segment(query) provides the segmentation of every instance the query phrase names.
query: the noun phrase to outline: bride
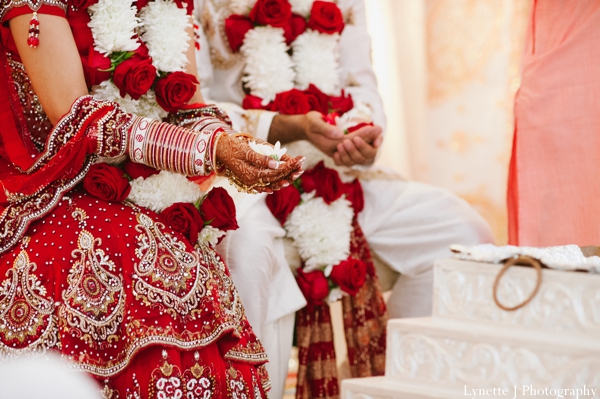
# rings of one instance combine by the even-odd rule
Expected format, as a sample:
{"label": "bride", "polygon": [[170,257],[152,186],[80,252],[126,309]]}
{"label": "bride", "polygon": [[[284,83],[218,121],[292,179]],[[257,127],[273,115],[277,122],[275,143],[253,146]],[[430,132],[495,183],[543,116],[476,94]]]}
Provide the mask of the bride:
{"label": "bride", "polygon": [[58,351],[96,378],[106,398],[257,398],[265,396],[269,381],[264,371],[265,355],[246,319],[237,293],[220,256],[211,249],[224,231],[236,227],[231,202],[223,190],[204,195],[196,182],[181,176],[226,175],[237,188],[252,192],[271,192],[291,183],[301,172],[301,160],[284,155],[277,160],[253,150],[247,136],[232,133],[226,114],[215,107],[204,105],[195,71],[193,30],[190,21],[192,0],[2,0],[0,11],[0,236],[0,360],[31,351]]}

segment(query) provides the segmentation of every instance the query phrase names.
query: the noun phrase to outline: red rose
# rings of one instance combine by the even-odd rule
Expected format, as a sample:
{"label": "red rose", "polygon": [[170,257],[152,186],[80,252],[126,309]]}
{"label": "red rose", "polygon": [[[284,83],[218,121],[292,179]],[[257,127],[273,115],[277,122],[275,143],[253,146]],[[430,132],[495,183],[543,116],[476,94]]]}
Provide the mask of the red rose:
{"label": "red rose", "polygon": [[331,96],[329,99],[331,112],[335,112],[340,116],[352,109],[354,106],[352,97],[350,94],[346,96],[344,90],[342,89],[341,95],[338,97]]}
{"label": "red rose", "polygon": [[286,0],[258,0],[252,9],[249,15],[251,20],[256,24],[261,25],[270,25],[276,27],[284,27],[292,15],[290,3]]}
{"label": "red rose", "polygon": [[202,202],[200,209],[203,219],[213,227],[223,231],[234,230],[238,228],[235,205],[233,201],[225,189],[218,187],[214,187],[207,195]]}
{"label": "red rose", "polygon": [[301,91],[297,89],[291,89],[289,91],[277,94],[273,106],[275,110],[282,114],[292,115],[305,114],[310,111],[310,105],[307,96]]}
{"label": "red rose", "polygon": [[335,3],[326,1],[315,1],[312,6],[310,18],[308,23],[308,27],[321,33],[328,34],[341,33],[344,28],[344,20],[341,11]]}
{"label": "red rose", "polygon": [[307,25],[305,18],[301,16],[293,13],[291,17],[283,27],[284,31],[284,36],[286,40],[286,44],[290,45],[298,36],[305,32]]}
{"label": "red rose", "polygon": [[138,163],[133,162],[129,160],[125,164],[123,168],[126,173],[133,179],[137,179],[137,178],[141,177],[145,179],[155,174],[157,174],[160,172],[158,170],[146,165]]}
{"label": "red rose", "polygon": [[72,30],[75,43],[80,54],[87,55],[92,49],[93,51],[94,40],[91,29],[88,25],[90,21],[90,16],[86,9],[81,9],[83,10],[70,12],[68,18],[68,22]]}
{"label": "red rose", "polygon": [[234,14],[225,19],[225,32],[232,52],[238,52],[243,43],[246,33],[253,28],[253,24],[250,18],[240,15]]}
{"label": "red rose", "polygon": [[157,81],[155,89],[156,99],[159,105],[168,112],[175,112],[187,104],[196,92],[196,87],[199,83],[195,76],[182,72],[178,71],[169,74]]}
{"label": "red rose", "polygon": [[167,226],[169,226],[174,230],[184,235],[193,243],[197,242],[199,233],[204,224],[200,213],[192,203],[175,203],[162,211],[159,215],[160,220]]}
{"label": "red rose", "polygon": [[178,8],[185,8],[186,10],[187,15],[191,15],[193,11],[194,7],[194,3],[193,0],[175,0],[176,5],[177,3]]}
{"label": "red rose", "polygon": [[272,103],[268,104],[267,106],[263,106],[262,103],[262,99],[259,97],[250,94],[245,96],[242,102],[242,107],[245,109],[268,109],[271,107]]}
{"label": "red rose", "polygon": [[149,0],[137,0],[135,4],[139,12],[139,10],[140,10],[144,7],[149,3]]}
{"label": "red rose", "polygon": [[339,285],[342,290],[353,296],[357,294],[360,288],[364,285],[366,278],[366,264],[360,260],[351,258],[341,262],[332,269],[330,276],[331,280],[336,284]]}
{"label": "red rose", "polygon": [[104,163],[99,163],[91,166],[83,181],[83,187],[89,194],[103,200],[108,201],[120,202],[126,199],[131,189],[128,179],[124,175],[123,169]]}
{"label": "red rose", "polygon": [[352,126],[347,129],[349,133],[351,133],[360,129],[363,127],[368,126],[373,126],[375,125],[371,122],[361,122],[356,125]]}
{"label": "red rose", "polygon": [[267,196],[266,201],[267,206],[271,212],[280,222],[283,226],[288,216],[300,202],[300,192],[292,185],[290,185],[277,191],[272,194]]}
{"label": "red rose", "polygon": [[321,161],[312,169],[305,171],[301,178],[301,185],[304,192],[309,193],[314,190],[316,190],[316,196],[322,197],[325,202],[329,204],[338,199],[344,193],[343,188],[343,184],[340,179],[337,171],[325,167],[323,161]]}
{"label": "red rose", "polygon": [[146,94],[151,87],[157,75],[157,71],[150,58],[138,55],[135,55],[124,61],[117,66],[113,74],[113,81],[116,87],[119,88],[121,97],[125,97],[125,94],[129,94],[134,100],[138,100],[142,95]]}
{"label": "red rose", "polygon": [[108,71],[111,67],[111,60],[105,56],[93,49],[91,51],[85,56],[81,56],[82,65],[87,86],[90,88],[95,85],[97,85],[106,80],[110,79],[112,73]]}
{"label": "red rose", "polygon": [[303,91],[306,96],[310,106],[311,110],[317,111],[324,115],[327,115],[328,109],[329,96],[325,94],[314,85],[310,84],[307,90]]}
{"label": "red rose", "polygon": [[299,287],[309,304],[322,304],[324,299],[329,295],[329,284],[323,272],[319,270],[307,273],[302,270],[304,269],[298,269],[296,279]]}
{"label": "red rose", "polygon": [[356,215],[364,209],[364,196],[363,192],[362,187],[359,180],[356,179],[350,183],[343,184],[343,191],[346,196],[346,199],[351,202],[353,208]]}

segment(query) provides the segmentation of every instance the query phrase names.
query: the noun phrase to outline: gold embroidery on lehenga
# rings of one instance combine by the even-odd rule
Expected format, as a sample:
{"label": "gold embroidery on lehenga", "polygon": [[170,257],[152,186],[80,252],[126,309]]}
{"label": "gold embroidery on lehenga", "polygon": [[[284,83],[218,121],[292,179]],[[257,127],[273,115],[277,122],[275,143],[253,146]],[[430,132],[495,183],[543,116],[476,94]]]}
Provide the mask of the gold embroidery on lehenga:
{"label": "gold embroidery on lehenga", "polygon": [[101,239],[96,239],[89,231],[83,230],[79,233],[78,248],[72,251],[72,257],[76,259],[69,272],[67,289],[61,294],[65,304],[59,309],[61,317],[68,326],[79,330],[84,334],[80,337],[91,347],[96,346],[104,347],[109,346],[111,342],[118,340],[119,335],[117,331],[123,320],[124,314],[125,300],[122,278],[114,274],[116,267],[103,250],[95,247],[101,245]]}
{"label": "gold embroidery on lehenga", "polygon": [[173,317],[188,316],[194,316],[201,311],[197,309],[201,299],[206,295],[206,283],[209,278],[209,272],[205,262],[201,262],[197,253],[186,251],[186,245],[170,234],[161,232],[162,223],[156,223],[149,217],[142,213],[137,213],[137,220],[139,224],[135,229],[142,234],[137,236],[137,247],[135,252],[140,261],[135,265],[134,286],[134,295],[147,305],[157,304],[166,307],[165,311]]}
{"label": "gold embroidery on lehenga", "polygon": [[0,286],[0,338],[0,351],[8,352],[25,349],[29,350],[50,348],[58,345],[57,328],[54,319],[53,312],[55,307],[53,301],[47,298],[46,288],[42,284],[36,275],[31,273],[37,269],[37,264],[31,262],[26,251],[22,250],[17,256],[12,267],[6,274],[7,278]]}
{"label": "gold embroidery on lehenga", "polygon": [[206,366],[202,366],[199,364],[200,358],[199,353],[195,351],[194,356],[196,363],[189,369],[184,372],[183,377],[183,384],[186,394],[185,399],[209,399],[213,397],[215,392],[215,380],[210,371],[210,368]]}
{"label": "gold embroidery on lehenga", "polygon": [[178,366],[168,363],[167,351],[163,351],[162,356],[162,364],[152,371],[149,389],[149,398],[208,399],[215,397],[215,378],[212,376],[210,368],[199,364],[200,359],[198,351],[194,353],[196,363],[182,374]]}
{"label": "gold embroidery on lehenga", "polygon": [[244,381],[242,373],[230,366],[226,373],[227,385],[229,396],[233,399],[246,399],[250,398],[250,392],[248,391],[248,387],[245,381]]}
{"label": "gold embroidery on lehenga", "polygon": [[225,314],[227,318],[233,322],[237,331],[241,333],[243,329],[241,322],[245,314],[241,299],[227,270],[225,265],[220,256],[209,247],[205,245],[201,245],[196,249],[204,264],[210,264],[215,267],[209,271],[212,275],[210,282],[217,290],[223,306],[221,311]]}

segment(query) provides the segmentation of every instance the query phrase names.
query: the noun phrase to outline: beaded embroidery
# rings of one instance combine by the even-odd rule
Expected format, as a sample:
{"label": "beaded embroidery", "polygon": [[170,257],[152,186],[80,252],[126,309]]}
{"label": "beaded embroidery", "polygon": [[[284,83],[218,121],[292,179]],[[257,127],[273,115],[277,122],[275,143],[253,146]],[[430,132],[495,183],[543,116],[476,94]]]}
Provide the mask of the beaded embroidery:
{"label": "beaded embroidery", "polygon": [[14,8],[25,6],[28,6],[33,12],[37,12],[44,5],[55,6],[60,8],[66,11],[68,0],[0,0],[0,21],[2,21],[7,13]]}

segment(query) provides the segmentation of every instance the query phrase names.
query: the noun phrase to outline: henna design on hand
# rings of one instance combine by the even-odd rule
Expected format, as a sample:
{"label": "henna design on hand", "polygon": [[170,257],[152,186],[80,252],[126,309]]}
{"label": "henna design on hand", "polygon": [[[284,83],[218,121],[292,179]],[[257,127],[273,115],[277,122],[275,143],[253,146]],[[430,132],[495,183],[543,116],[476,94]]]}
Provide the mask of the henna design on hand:
{"label": "henna design on hand", "polygon": [[248,145],[250,138],[242,136],[232,136],[223,134],[219,139],[217,143],[216,153],[217,163],[221,165],[230,181],[240,189],[250,192],[270,192],[282,188],[286,183],[290,184],[293,176],[302,172],[303,157],[293,158],[287,155],[283,156],[276,169],[272,168],[274,160],[267,156],[259,154]]}

